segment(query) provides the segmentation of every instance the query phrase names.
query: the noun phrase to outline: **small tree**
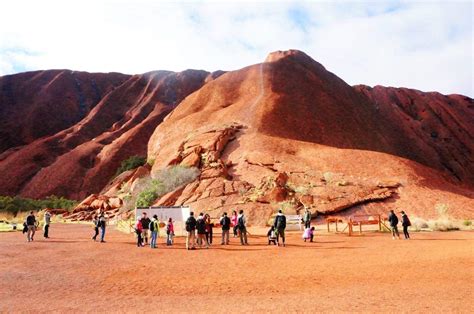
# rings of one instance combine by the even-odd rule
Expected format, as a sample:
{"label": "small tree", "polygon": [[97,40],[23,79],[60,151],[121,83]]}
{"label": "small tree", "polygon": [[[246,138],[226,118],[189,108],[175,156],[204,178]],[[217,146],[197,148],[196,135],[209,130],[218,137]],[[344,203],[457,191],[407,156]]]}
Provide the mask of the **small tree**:
{"label": "small tree", "polygon": [[132,156],[122,161],[120,166],[117,170],[116,172],[116,176],[126,171],[137,168],[137,167],[142,166],[146,163],[146,159],[145,157],[137,156]]}

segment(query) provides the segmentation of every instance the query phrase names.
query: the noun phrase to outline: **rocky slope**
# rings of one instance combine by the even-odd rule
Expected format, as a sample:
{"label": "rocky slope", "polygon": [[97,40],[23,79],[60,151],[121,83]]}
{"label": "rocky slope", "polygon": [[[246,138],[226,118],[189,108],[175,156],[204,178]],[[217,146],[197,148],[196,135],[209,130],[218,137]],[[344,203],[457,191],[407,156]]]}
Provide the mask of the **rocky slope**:
{"label": "rocky slope", "polygon": [[[0,157],[0,194],[19,194],[27,197],[38,198],[54,194],[76,199],[81,199],[92,193],[100,191],[113,176],[121,161],[133,155],[146,155],[146,146],[149,138],[154,129],[161,121],[181,100],[204,84],[209,72],[189,70],[179,73],[160,71],[131,76],[102,97],[94,107],[78,122],[69,127],[50,136],[40,138],[25,146],[13,148],[3,153]],[[37,132],[33,126],[30,132]]]}
{"label": "rocky slope", "polygon": [[[392,209],[405,209],[414,215],[429,217],[436,216],[435,205],[440,203],[449,205],[451,214],[461,218],[472,217],[474,176],[474,108],[472,99],[461,95],[443,95],[402,88],[350,86],[304,53],[293,51],[271,53],[264,62],[231,72],[186,71],[181,73],[155,72],[130,77],[105,95],[81,121],[53,135],[38,139],[25,146],[11,149],[0,156],[0,171],[5,174],[0,180],[0,194],[20,194],[25,196],[38,197],[54,194],[81,199],[92,193],[101,194],[88,197],[74,213],[76,219],[88,218],[96,209],[105,210],[107,200],[113,200],[114,206],[109,206],[114,215],[118,213],[116,197],[135,192],[140,178],[154,176],[163,168],[178,165],[200,168],[200,177],[154,201],[156,205],[189,205],[197,211],[206,211],[217,217],[224,210],[245,209],[255,224],[264,224],[278,207],[295,213],[305,205],[325,214],[364,212],[379,213]],[[153,165],[138,168],[111,179],[120,161],[131,155],[141,154],[154,161]]]}

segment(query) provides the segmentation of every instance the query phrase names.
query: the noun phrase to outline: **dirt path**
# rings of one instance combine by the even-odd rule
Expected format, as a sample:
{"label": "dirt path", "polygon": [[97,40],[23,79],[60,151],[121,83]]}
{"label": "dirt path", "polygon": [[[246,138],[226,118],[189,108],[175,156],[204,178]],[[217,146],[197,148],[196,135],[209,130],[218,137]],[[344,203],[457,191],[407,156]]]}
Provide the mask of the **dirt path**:
{"label": "dirt path", "polygon": [[91,228],[83,225],[53,225],[51,229],[52,238],[46,241],[39,237],[32,243],[27,243],[21,233],[0,233],[0,312],[21,311],[68,311],[145,312],[157,311],[186,312],[249,312],[313,312],[317,311],[386,312],[404,311],[425,312],[470,312],[474,293],[474,232],[428,233],[414,234],[411,241],[393,241],[387,234],[367,234],[362,237],[349,237],[341,235],[318,235],[314,244],[302,243],[299,234],[290,234],[287,248],[268,247],[264,237],[251,237],[249,247],[241,247],[234,238],[232,245],[225,247],[217,245],[208,250],[185,251],[182,239],[178,239],[175,247],[165,248],[161,237],[159,249],[135,248],[132,237],[109,229],[106,244],[96,243],[89,240]]}

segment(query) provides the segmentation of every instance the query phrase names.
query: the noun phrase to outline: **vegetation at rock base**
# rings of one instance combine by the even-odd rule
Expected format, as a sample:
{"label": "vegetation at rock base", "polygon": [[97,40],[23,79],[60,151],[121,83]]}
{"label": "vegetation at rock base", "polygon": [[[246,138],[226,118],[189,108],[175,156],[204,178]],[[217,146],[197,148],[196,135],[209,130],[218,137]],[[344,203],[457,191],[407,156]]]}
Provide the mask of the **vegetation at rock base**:
{"label": "vegetation at rock base", "polygon": [[137,167],[142,166],[146,163],[146,158],[141,156],[132,156],[122,161],[120,166],[117,170],[116,172],[116,176],[126,171],[137,168]]}
{"label": "vegetation at rock base", "polygon": [[156,199],[168,193],[185,184],[192,182],[200,175],[200,170],[194,167],[172,166],[158,171],[153,174],[151,178],[144,178],[135,191],[140,191],[136,195],[135,206],[140,207],[146,207],[151,206]]}
{"label": "vegetation at rock base", "polygon": [[77,205],[77,201],[55,196],[54,195],[40,200],[19,197],[17,196],[13,197],[9,196],[0,196],[0,213],[11,214],[15,216],[20,212],[37,211],[46,208],[58,208],[70,210]]}

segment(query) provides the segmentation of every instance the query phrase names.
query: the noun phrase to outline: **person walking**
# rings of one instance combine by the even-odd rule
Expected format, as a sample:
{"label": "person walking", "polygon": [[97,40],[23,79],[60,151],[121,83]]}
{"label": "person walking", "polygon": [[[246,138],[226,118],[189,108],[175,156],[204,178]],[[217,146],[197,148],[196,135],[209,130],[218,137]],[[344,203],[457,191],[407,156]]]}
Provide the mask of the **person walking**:
{"label": "person walking", "polygon": [[45,211],[44,218],[44,238],[48,239],[49,237],[49,229],[51,221],[51,215],[49,211]]}
{"label": "person walking", "polygon": [[220,224],[222,229],[222,236],[221,245],[228,245],[229,243],[229,237],[231,221],[226,212],[224,212],[220,220]]}
{"label": "person walking", "polygon": [[150,249],[151,248],[156,248],[157,242],[157,238],[159,234],[159,224],[157,215],[155,214],[149,224],[149,229],[151,233]]}
{"label": "person walking", "polygon": [[234,209],[232,212],[231,223],[233,227],[233,236],[234,238],[238,236],[238,216],[236,211]]}
{"label": "person walking", "polygon": [[149,228],[151,220],[147,217],[147,213],[143,211],[141,221],[143,229],[142,233],[142,237],[145,243],[145,245],[148,245],[148,238]]}
{"label": "person walking", "polygon": [[106,223],[107,223],[106,218],[104,213],[102,212],[99,216],[98,221],[99,219],[98,224],[101,231],[101,241],[99,242],[104,243],[105,241]]}
{"label": "person walking", "polygon": [[168,221],[166,226],[167,240],[167,246],[171,246],[173,244],[174,230],[174,226],[171,216]]}
{"label": "person walking", "polygon": [[96,241],[96,239],[99,234],[99,217],[96,215],[95,214],[92,221],[94,225],[94,229],[95,233],[92,238],[92,240]]}
{"label": "person walking", "polygon": [[195,238],[196,224],[196,220],[193,212],[190,212],[190,216],[187,219],[185,223],[185,228],[187,232],[186,243],[186,249],[189,250],[195,250]]}
{"label": "person walking", "polygon": [[142,234],[143,228],[141,223],[141,219],[137,219],[135,226],[135,231],[137,235],[137,247],[143,247],[143,243]]}
{"label": "person walking", "polygon": [[402,224],[404,236],[406,240],[411,238],[410,237],[408,230],[408,227],[411,226],[411,222],[408,217],[404,211],[401,211],[402,217]]}
{"label": "person walking", "polygon": [[305,207],[305,211],[303,216],[303,220],[305,229],[307,229],[311,227],[311,210],[310,212],[309,208]]}
{"label": "person walking", "polygon": [[243,210],[240,210],[239,213],[237,221],[237,224],[240,237],[241,245],[248,245],[247,233],[246,224],[246,218],[244,215]]}
{"label": "person walking", "polygon": [[391,228],[392,234],[392,239],[395,239],[395,234],[399,240],[400,238],[397,225],[398,225],[399,221],[399,220],[395,213],[394,214],[394,210],[390,210],[390,215],[389,213],[388,220]]}
{"label": "person walking", "polygon": [[277,216],[275,218],[274,225],[277,235],[277,245],[280,246],[280,237],[282,240],[282,245],[284,248],[285,244],[285,238],[286,220],[286,216],[283,214],[281,208],[278,212]]}
{"label": "person walking", "polygon": [[27,240],[28,242],[32,242],[34,239],[34,237],[36,229],[36,218],[33,211],[31,211],[29,215],[28,215],[26,219],[27,231]]}
{"label": "person walking", "polygon": [[208,244],[208,245],[212,245],[213,239],[213,228],[214,224],[211,221],[210,215],[209,214],[205,214],[204,219],[206,227],[206,240]]}
{"label": "person walking", "polygon": [[200,248],[201,248],[205,241],[205,244],[206,248],[209,248],[209,244],[206,239],[206,224],[203,213],[200,213],[200,214],[197,219],[196,223],[197,237],[197,243]]}
{"label": "person walking", "polygon": [[272,225],[268,231],[267,233],[268,245],[272,244],[276,245],[277,243],[277,238],[275,230],[275,227]]}

